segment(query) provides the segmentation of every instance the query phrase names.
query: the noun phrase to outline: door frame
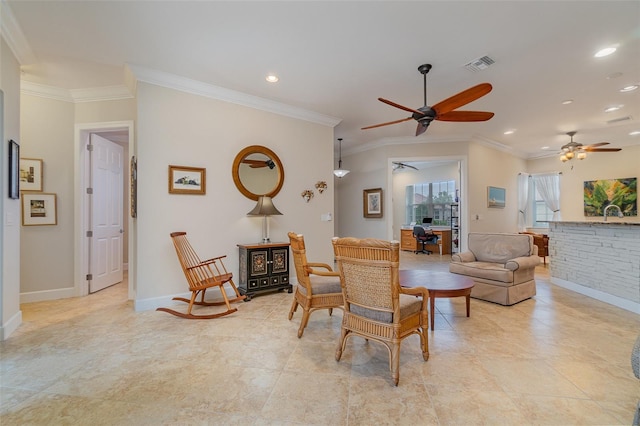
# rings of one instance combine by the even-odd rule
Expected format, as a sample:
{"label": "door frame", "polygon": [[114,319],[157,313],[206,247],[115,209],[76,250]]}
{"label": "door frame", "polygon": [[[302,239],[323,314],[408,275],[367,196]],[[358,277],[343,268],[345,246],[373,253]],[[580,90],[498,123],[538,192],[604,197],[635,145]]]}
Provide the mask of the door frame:
{"label": "door frame", "polygon": [[[77,296],[87,296],[89,292],[89,284],[86,278],[88,271],[88,257],[89,243],[86,237],[89,223],[89,211],[86,192],[87,167],[89,156],[85,147],[91,133],[127,130],[128,136],[128,155],[127,160],[123,167],[124,176],[128,176],[129,158],[135,154],[134,121],[116,121],[112,122],[84,123],[76,124],[74,131],[74,228],[74,291]],[[135,221],[131,216],[127,214],[128,228],[128,300],[135,299],[136,279],[136,263],[137,257],[135,251],[136,234]],[[129,205],[130,200],[124,200],[124,205]]]}
{"label": "door frame", "polygon": [[[405,163],[418,162],[428,162],[432,161],[436,162],[451,161],[452,163],[457,162],[459,167],[458,172],[460,180],[460,220],[462,231],[459,237],[459,247],[460,251],[466,250],[467,235],[469,231],[468,210],[468,199],[467,195],[468,191],[468,160],[467,155],[450,155],[448,156],[439,156],[435,157],[425,156],[415,156],[392,157],[387,159],[387,188],[393,189],[393,172],[394,162],[401,162]],[[385,215],[390,218],[387,224],[387,233],[389,241],[394,239],[393,234],[394,229],[393,204],[395,200],[391,199],[391,202],[387,202],[385,208]]]}

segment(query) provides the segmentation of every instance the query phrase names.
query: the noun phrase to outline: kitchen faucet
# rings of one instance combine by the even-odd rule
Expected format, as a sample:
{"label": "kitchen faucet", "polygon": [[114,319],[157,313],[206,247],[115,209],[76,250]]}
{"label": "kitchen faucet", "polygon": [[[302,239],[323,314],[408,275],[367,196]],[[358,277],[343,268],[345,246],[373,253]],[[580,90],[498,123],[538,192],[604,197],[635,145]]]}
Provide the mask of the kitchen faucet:
{"label": "kitchen faucet", "polygon": [[604,220],[606,223],[607,219],[607,212],[610,208],[614,207],[618,209],[619,212],[618,215],[619,218],[623,218],[624,216],[619,206],[613,204],[609,204],[604,210]]}

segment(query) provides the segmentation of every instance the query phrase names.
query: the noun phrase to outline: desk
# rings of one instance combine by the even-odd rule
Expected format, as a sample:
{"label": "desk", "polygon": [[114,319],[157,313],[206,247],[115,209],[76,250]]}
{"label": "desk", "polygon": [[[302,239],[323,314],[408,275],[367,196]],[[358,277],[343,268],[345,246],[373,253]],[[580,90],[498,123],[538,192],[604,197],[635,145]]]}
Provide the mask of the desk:
{"label": "desk", "polygon": [[[413,235],[413,228],[409,229],[401,229],[401,234],[400,249],[402,250],[417,251],[417,244],[414,236]],[[432,229],[432,232],[438,236],[442,246],[442,254],[451,254],[451,229]],[[436,254],[440,253],[439,252],[438,244],[425,244],[425,249],[429,250]]]}
{"label": "desk", "polygon": [[399,270],[399,279],[401,287],[426,287],[429,291],[430,313],[430,327],[433,332],[434,328],[435,297],[460,297],[464,296],[466,299],[466,315],[470,318],[470,297],[471,291],[475,283],[471,278],[462,275],[445,272],[439,272],[427,270]]}

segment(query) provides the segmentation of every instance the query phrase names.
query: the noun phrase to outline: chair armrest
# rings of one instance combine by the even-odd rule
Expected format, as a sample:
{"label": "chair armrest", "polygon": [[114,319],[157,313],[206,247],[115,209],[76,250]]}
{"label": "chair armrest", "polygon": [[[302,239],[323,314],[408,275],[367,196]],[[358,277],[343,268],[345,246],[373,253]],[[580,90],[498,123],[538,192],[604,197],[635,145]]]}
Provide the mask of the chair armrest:
{"label": "chair armrest", "polygon": [[220,256],[205,260],[200,262],[200,265],[215,263],[215,261],[228,257],[225,255],[221,255],[223,256]]}
{"label": "chair armrest", "polygon": [[534,255],[522,257],[515,258],[510,260],[505,263],[505,268],[509,270],[514,271],[521,268],[526,269],[531,268],[535,268],[541,261],[537,254]]}
{"label": "chair armrest", "polygon": [[311,268],[319,267],[327,269],[329,271],[333,271],[331,267],[331,266],[325,263],[319,263],[309,262],[308,261],[307,266]]}
{"label": "chair armrest", "polygon": [[427,302],[429,295],[428,289],[424,287],[416,287],[410,288],[404,287],[400,287],[400,293],[409,295],[418,296],[422,296],[421,311],[426,313],[427,309]]}
{"label": "chair armrest", "polygon": [[340,277],[340,272],[336,271],[327,271],[317,270],[310,268],[306,267],[306,271],[309,275],[326,276],[331,276]]}
{"label": "chair armrest", "polygon": [[476,261],[476,257],[475,256],[472,252],[468,251],[452,255],[451,260],[457,262],[472,262]]}

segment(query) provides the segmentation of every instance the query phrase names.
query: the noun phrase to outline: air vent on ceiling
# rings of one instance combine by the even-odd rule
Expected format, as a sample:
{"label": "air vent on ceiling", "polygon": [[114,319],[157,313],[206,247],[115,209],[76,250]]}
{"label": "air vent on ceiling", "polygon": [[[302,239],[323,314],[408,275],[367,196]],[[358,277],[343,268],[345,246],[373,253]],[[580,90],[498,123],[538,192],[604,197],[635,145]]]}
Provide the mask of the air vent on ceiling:
{"label": "air vent on ceiling", "polygon": [[473,72],[477,72],[483,70],[487,68],[496,62],[493,59],[487,56],[482,57],[474,60],[464,65],[466,69]]}
{"label": "air vent on ceiling", "polygon": [[622,117],[613,119],[606,121],[607,124],[615,124],[621,122],[633,120],[631,116],[624,116],[626,117]]}

